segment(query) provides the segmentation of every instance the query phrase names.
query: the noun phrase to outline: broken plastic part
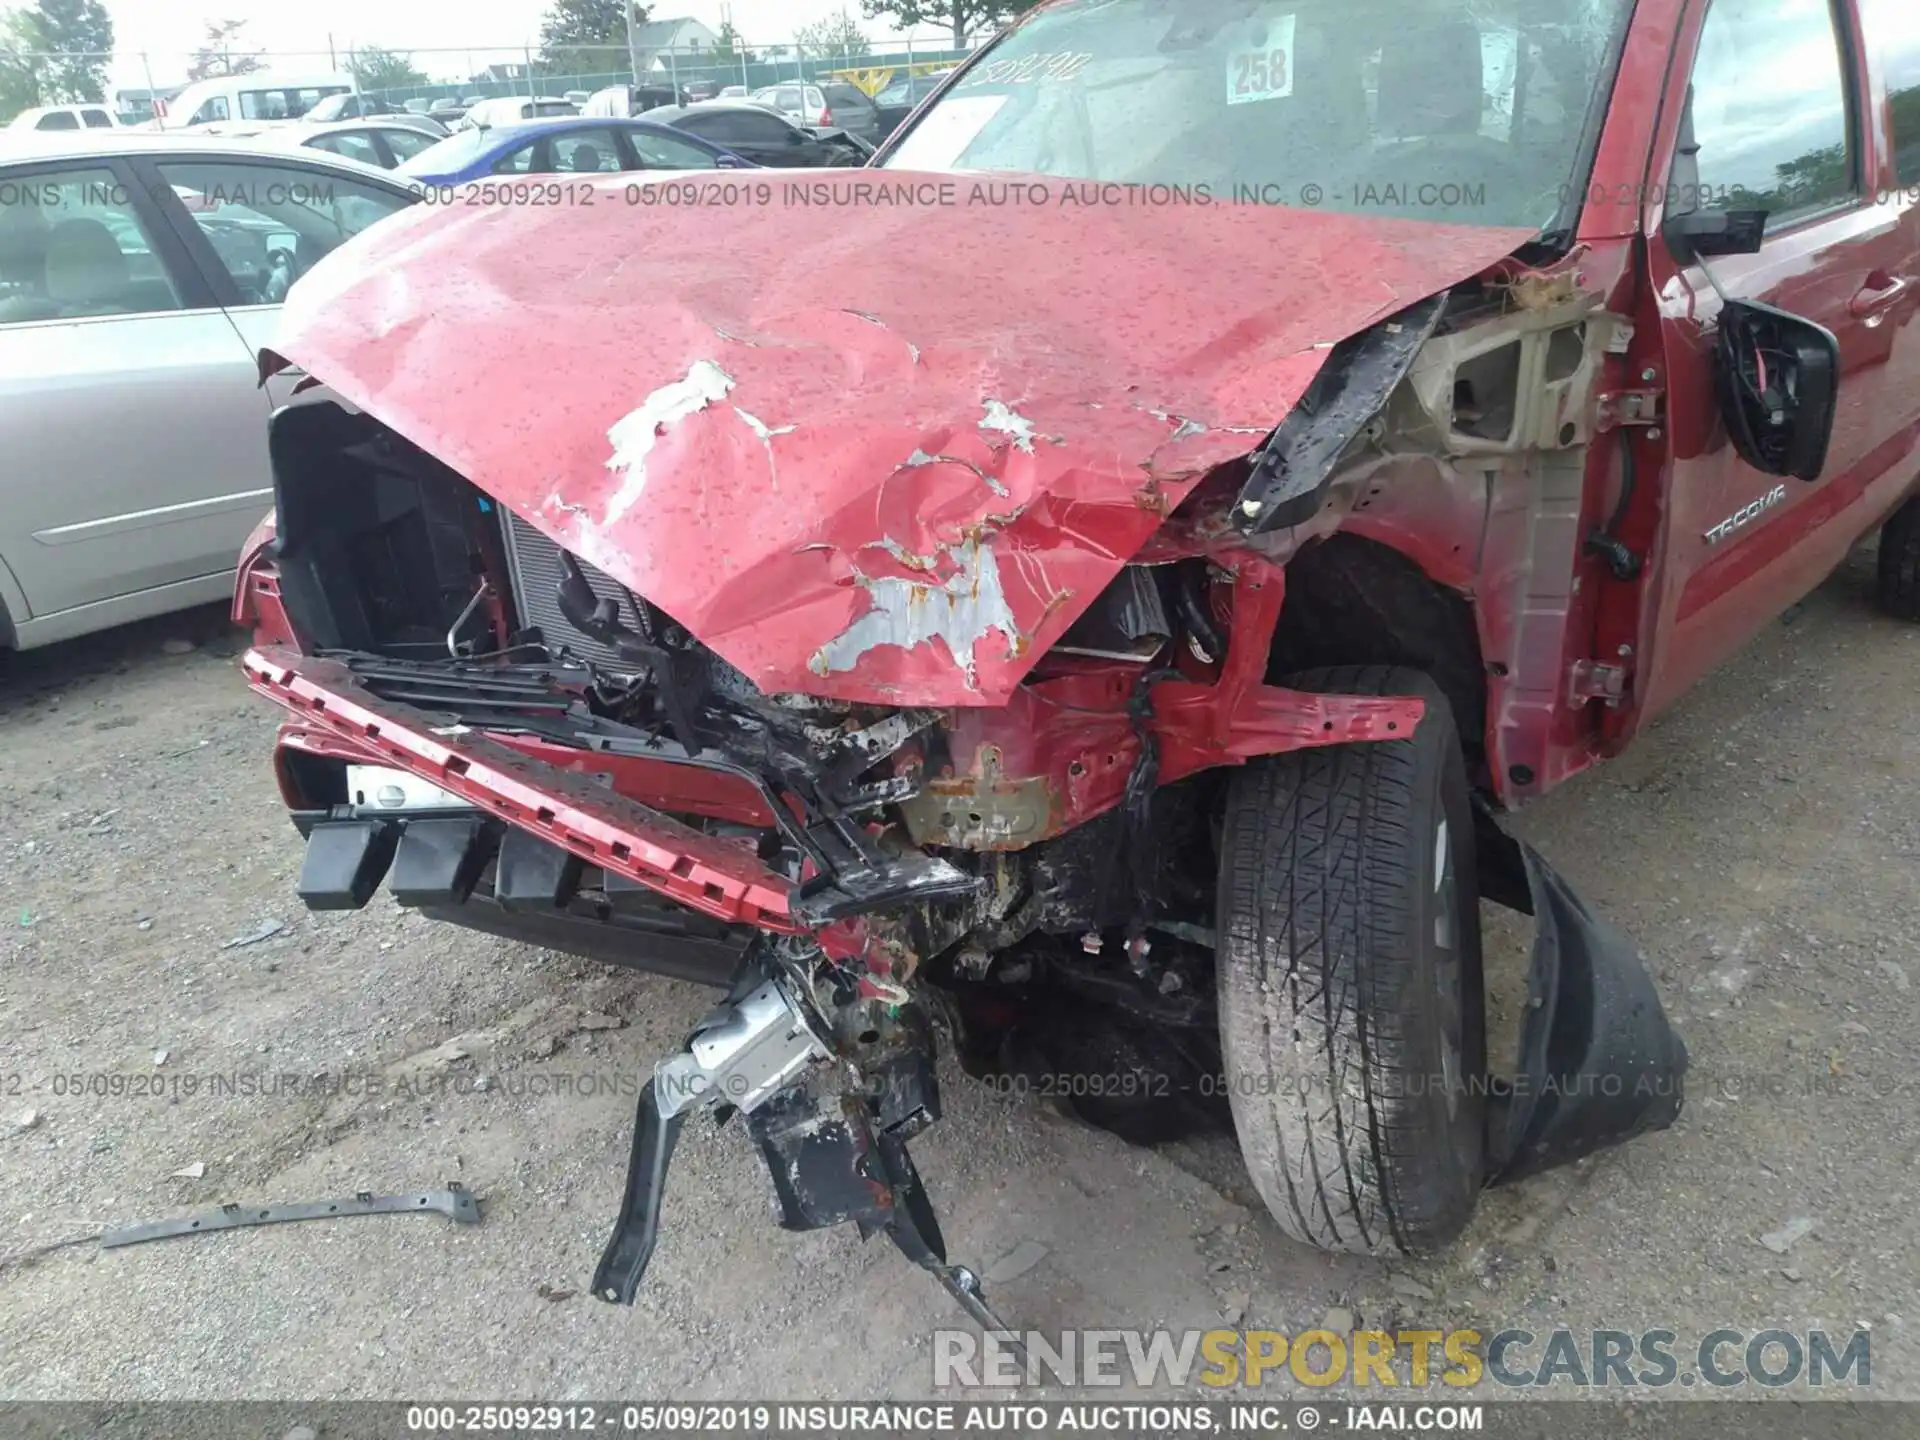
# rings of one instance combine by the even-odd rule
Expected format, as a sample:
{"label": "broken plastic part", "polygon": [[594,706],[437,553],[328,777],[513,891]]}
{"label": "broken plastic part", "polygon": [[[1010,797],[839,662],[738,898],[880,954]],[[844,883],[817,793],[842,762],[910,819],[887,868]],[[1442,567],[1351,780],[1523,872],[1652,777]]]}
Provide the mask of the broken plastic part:
{"label": "broken plastic part", "polygon": [[[1503,834],[1484,817],[1477,833],[1494,882],[1484,886],[1488,899],[1532,912],[1537,926],[1516,1075],[1505,1101],[1488,1112],[1488,1184],[1502,1183],[1574,1161],[1595,1151],[1671,1125],[1683,1106],[1687,1047],[1670,1025],[1638,950],[1624,934],[1592,912],[1566,881],[1532,848]],[[1521,905],[1516,882],[1523,873],[1527,901]]]}

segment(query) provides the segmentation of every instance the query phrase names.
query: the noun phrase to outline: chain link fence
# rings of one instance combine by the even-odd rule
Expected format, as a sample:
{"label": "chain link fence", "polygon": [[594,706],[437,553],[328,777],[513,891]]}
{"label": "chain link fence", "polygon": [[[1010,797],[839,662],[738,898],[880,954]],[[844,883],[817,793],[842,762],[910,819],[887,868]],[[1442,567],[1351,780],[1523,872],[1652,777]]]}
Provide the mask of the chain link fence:
{"label": "chain link fence", "polygon": [[[821,51],[795,41],[720,49],[710,46],[574,46],[552,55],[533,45],[264,52],[237,53],[226,63],[257,79],[261,88],[297,92],[325,79],[392,105],[422,108],[444,98],[460,102],[511,96],[574,96],[622,83],[669,87],[705,99],[736,86],[749,92],[783,82],[846,81],[873,95],[903,76],[935,72],[963,60],[970,51],[904,40],[878,43],[858,54]],[[6,87],[14,110],[70,101],[74,75],[88,72],[104,80],[105,101],[125,124],[183,124],[193,119],[173,107],[199,55],[188,52],[126,52],[102,53],[15,51],[0,54],[0,63],[16,67],[18,84]],[[13,117],[0,108],[0,127]]]}

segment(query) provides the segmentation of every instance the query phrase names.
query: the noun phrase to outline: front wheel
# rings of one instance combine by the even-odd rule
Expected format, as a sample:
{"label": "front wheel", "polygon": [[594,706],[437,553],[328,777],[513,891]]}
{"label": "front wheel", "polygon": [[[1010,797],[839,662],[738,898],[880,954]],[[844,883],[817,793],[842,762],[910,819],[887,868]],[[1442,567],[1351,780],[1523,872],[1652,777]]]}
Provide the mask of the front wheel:
{"label": "front wheel", "polygon": [[1443,692],[1424,673],[1385,666],[1314,671],[1285,681],[1292,688],[1324,693],[1419,696],[1428,708],[1412,739],[1307,749],[1254,761],[1230,782],[1221,855],[1217,972],[1225,1078],[1243,1157],[1275,1220],[1290,1236],[1323,1249],[1383,1256],[1429,1254],[1456,1239],[1471,1215],[1483,1179],[1485,1042],[1473,816],[1459,737]]}

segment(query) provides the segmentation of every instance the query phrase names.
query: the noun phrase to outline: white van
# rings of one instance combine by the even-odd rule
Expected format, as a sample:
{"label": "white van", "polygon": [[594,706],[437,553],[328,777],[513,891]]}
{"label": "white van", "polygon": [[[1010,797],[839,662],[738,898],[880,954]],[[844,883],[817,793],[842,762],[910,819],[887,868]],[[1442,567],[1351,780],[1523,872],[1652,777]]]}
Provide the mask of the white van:
{"label": "white van", "polygon": [[314,77],[258,72],[243,75],[220,77],[190,84],[170,102],[156,102],[156,110],[166,128],[178,128],[224,122],[290,120],[298,119],[327,96],[353,92],[355,86],[351,75],[337,74]]}

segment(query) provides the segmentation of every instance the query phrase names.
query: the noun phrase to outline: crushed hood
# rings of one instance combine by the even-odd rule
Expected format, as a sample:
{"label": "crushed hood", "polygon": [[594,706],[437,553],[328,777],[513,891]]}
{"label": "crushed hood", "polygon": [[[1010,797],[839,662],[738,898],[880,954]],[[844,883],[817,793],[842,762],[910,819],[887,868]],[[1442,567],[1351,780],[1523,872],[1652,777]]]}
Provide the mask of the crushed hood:
{"label": "crushed hood", "polygon": [[1130,203],[1048,182],[1048,199],[1014,203],[1006,178],[843,172],[709,187],[744,197],[731,207],[667,204],[667,192],[603,181],[587,204],[423,204],[376,227],[319,266],[290,294],[275,350],[472,481],[553,539],[653,601],[765,690],[914,705],[999,705],[1210,467],[1248,452],[1293,408],[1335,342],[1494,263],[1528,238],[1526,233],[1253,206]]}

